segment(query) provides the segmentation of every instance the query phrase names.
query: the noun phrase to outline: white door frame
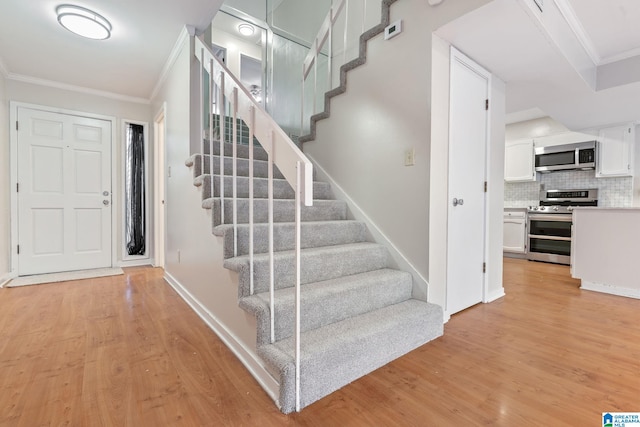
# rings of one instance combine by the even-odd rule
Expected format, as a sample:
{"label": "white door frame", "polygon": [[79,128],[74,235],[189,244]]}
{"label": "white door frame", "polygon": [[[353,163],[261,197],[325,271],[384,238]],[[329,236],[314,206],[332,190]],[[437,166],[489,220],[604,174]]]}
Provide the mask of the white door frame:
{"label": "white door frame", "polygon": [[[453,46],[450,46],[450,65],[457,61],[487,79],[487,98],[490,106],[491,104],[491,82],[492,74]],[[491,110],[487,110],[485,137],[485,145],[484,149],[485,157],[483,162],[485,181],[488,181],[489,153],[491,130],[490,126],[491,122]],[[486,264],[488,249],[487,229],[489,228],[489,212],[488,193],[485,192],[484,203],[483,255]],[[451,168],[449,163],[447,177],[447,250],[445,254],[446,262],[445,275],[448,275],[449,265],[448,249],[450,243],[448,230],[451,206],[450,194],[449,193],[450,183],[449,183]],[[486,271],[482,277],[482,302],[487,302],[488,298],[488,283]],[[448,296],[449,278],[447,277],[446,283],[444,315],[445,321],[451,317],[446,304]],[[448,163],[451,162],[451,155],[452,147],[450,139],[448,145]],[[449,129],[448,129],[449,139],[451,137],[451,117],[449,113]],[[451,77],[449,81],[451,88]],[[451,76],[451,67],[449,72]]]}
{"label": "white door frame", "polygon": [[[18,132],[16,128],[16,124],[18,119],[18,108],[26,108],[61,114],[79,116],[111,122],[111,178],[112,200],[118,200],[117,188],[114,184],[114,178],[116,175],[116,143],[115,139],[116,131],[116,118],[112,116],[108,116],[84,112],[34,104],[12,101],[10,101],[10,186],[11,190],[10,203],[10,236],[11,248],[10,252],[11,264],[11,276],[18,276],[19,272],[17,252],[18,238],[18,195],[16,190],[18,181]],[[117,257],[117,246],[115,237],[118,224],[118,217],[117,210],[112,204],[112,231],[111,236],[112,240],[111,249],[112,247],[111,260],[112,266],[115,265]]]}
{"label": "white door frame", "polygon": [[154,157],[154,181],[153,185],[154,191],[154,266],[164,268],[165,260],[166,224],[166,202],[165,204],[166,194],[166,103],[163,103],[162,107],[155,116],[154,121],[154,143],[153,147]]}

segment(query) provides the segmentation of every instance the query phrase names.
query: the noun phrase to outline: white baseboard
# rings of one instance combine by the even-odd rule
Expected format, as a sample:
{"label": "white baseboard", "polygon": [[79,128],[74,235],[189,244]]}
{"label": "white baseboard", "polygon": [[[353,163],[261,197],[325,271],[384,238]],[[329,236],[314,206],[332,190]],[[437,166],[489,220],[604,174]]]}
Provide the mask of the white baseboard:
{"label": "white baseboard", "polygon": [[17,274],[13,273],[8,273],[1,276],[0,277],[0,288],[2,288],[9,282],[15,278],[18,277]]}
{"label": "white baseboard", "polygon": [[634,289],[626,288],[603,284],[599,284],[583,280],[581,282],[581,289],[611,294],[614,295],[639,299],[640,299],[640,289]]}
{"label": "white baseboard", "polygon": [[230,331],[204,306],[174,277],[169,273],[165,271],[164,278],[182,298],[216,334],[236,356],[271,398],[279,405],[279,384],[266,369],[255,352],[248,348]]}
{"label": "white baseboard", "polygon": [[500,287],[500,288],[489,293],[485,301],[482,302],[486,303],[490,303],[496,300],[505,296],[506,295],[503,287]]}
{"label": "white baseboard", "polygon": [[393,260],[399,269],[410,273],[413,278],[413,297],[427,302],[428,281],[417,270],[413,265],[400,251],[392,242],[376,225],[359,206],[323,168],[319,166],[313,157],[305,153],[308,158],[312,161],[317,174],[320,179],[329,183],[336,197],[346,202],[354,219],[364,222],[375,241],[387,247]]}

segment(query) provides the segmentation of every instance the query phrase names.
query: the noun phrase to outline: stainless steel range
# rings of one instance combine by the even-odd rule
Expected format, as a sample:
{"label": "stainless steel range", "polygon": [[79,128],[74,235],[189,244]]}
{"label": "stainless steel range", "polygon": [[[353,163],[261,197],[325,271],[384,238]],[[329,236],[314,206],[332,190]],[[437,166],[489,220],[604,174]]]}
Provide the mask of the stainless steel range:
{"label": "stainless steel range", "polygon": [[572,214],[573,207],[584,206],[597,206],[597,189],[573,190],[541,190],[540,206],[531,206],[528,210],[528,260],[541,261],[569,265],[571,252]]}

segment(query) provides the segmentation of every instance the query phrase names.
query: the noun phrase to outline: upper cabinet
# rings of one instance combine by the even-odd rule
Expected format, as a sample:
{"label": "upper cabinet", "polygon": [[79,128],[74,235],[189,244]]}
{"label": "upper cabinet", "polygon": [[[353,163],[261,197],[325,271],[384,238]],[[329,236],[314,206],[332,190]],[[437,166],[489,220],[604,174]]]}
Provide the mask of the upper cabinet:
{"label": "upper cabinet", "polygon": [[635,131],[634,126],[629,125],[627,126],[618,126],[600,129],[599,134],[598,153],[596,175],[598,177],[612,177],[633,176]]}
{"label": "upper cabinet", "polygon": [[534,154],[534,139],[521,140],[506,142],[505,147],[505,181],[511,182],[536,181]]}

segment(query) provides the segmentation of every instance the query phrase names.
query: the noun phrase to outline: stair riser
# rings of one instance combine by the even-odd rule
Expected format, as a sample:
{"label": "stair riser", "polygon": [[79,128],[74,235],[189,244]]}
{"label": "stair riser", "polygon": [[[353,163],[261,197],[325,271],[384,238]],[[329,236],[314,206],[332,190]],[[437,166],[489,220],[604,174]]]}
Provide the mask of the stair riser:
{"label": "stair riser", "polygon": [[[214,175],[220,175],[220,158],[217,156],[205,156],[204,161],[204,174],[209,174],[211,171],[209,165],[210,159],[213,159],[213,171]],[[254,161],[254,177],[259,178],[268,178],[268,162],[264,161]],[[248,160],[239,158],[237,161],[237,168],[236,175],[248,177],[250,169]],[[224,176],[233,176],[233,159],[229,157],[224,157]],[[203,174],[202,167],[202,163],[199,155],[195,157],[194,168],[194,177]],[[274,169],[273,176],[277,179],[284,179],[284,177],[274,164]]]}
{"label": "stair riser", "polygon": [[[324,221],[341,220],[346,219],[346,203],[336,200],[330,200],[328,201],[315,201],[313,206],[307,207],[302,207],[301,214],[302,221]],[[274,222],[294,222],[295,218],[294,205],[296,201],[290,200],[274,200]],[[254,200],[254,223],[264,223],[268,222],[268,201],[263,199]],[[249,202],[245,199],[237,200],[238,210],[238,223],[245,224],[249,223]],[[224,223],[229,224],[233,224],[233,201],[229,199],[224,202]],[[215,199],[213,206],[213,211],[212,218],[214,227],[221,224],[220,209],[220,199]]]}
{"label": "stair riser", "polygon": [[[326,252],[323,256],[309,255],[303,252],[301,256],[301,284],[327,280],[348,275],[386,268],[389,264],[389,256],[386,248],[379,246],[373,246],[364,249],[360,248],[347,252]],[[275,289],[280,289],[295,286],[295,259],[293,254],[279,255],[275,257],[274,265]],[[269,288],[269,281],[270,273],[268,257],[262,256],[255,259],[254,264],[254,293],[268,292]],[[248,267],[240,272],[240,296],[249,296],[249,276]],[[328,264],[332,268],[327,268]]]}
{"label": "stair riser", "polygon": [[[301,248],[310,248],[362,242],[368,241],[366,227],[363,223],[349,222],[341,223],[325,222],[310,224],[301,224]],[[274,251],[294,250],[295,246],[295,225],[291,223],[274,225]],[[267,224],[255,224],[254,229],[254,254],[267,253],[269,244]],[[238,256],[249,254],[249,228],[241,225],[238,229]],[[235,256],[233,250],[234,235],[232,227],[224,230],[224,253],[225,259]]]}
{"label": "stair riser", "polygon": [[[274,180],[274,199],[293,199],[295,196],[294,192],[290,185],[284,180]],[[314,199],[323,200],[328,200],[333,198],[329,184],[322,182],[314,182],[313,187],[313,192]],[[254,179],[254,198],[268,198],[268,179]],[[237,194],[239,198],[249,198],[249,179],[246,177],[238,177],[237,184]],[[210,187],[211,181],[210,176],[207,174],[203,176],[202,185],[202,192],[203,200],[211,197]],[[233,177],[225,177],[224,181],[225,197],[230,197],[233,193]],[[218,174],[214,178],[214,197],[220,197],[220,178]]]}

